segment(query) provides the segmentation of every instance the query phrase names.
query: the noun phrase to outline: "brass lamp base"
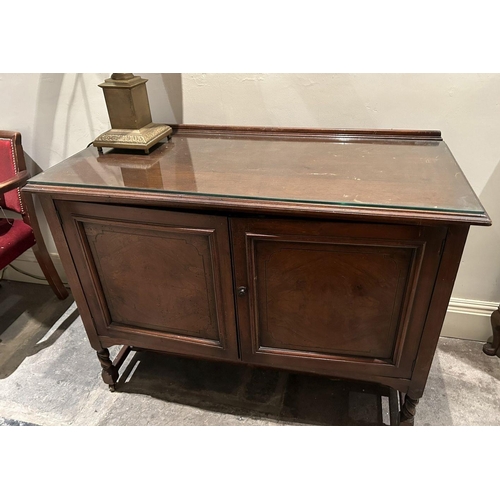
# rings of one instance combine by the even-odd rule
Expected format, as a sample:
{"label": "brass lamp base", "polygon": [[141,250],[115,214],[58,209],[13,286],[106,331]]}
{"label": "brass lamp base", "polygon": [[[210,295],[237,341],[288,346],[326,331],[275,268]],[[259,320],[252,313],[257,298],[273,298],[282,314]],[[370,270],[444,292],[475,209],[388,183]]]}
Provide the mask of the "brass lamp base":
{"label": "brass lamp base", "polygon": [[97,147],[100,153],[103,147],[112,148],[135,149],[143,150],[149,154],[149,149],[164,138],[172,134],[172,129],[169,125],[149,123],[149,124],[139,129],[111,129],[98,136],[93,142],[93,146]]}

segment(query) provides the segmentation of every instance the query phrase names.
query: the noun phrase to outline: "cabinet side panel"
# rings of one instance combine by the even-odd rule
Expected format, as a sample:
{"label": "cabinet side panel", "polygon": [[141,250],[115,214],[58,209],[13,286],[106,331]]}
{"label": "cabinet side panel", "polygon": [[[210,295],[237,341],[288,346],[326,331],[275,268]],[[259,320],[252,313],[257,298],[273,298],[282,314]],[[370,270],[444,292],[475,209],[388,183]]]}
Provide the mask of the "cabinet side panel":
{"label": "cabinet side panel", "polygon": [[469,226],[462,226],[454,225],[449,228],[435,285],[418,352],[408,394],[411,398],[419,399],[423,394],[447,310],[469,230]]}
{"label": "cabinet side panel", "polygon": [[40,202],[44,211],[50,229],[70,286],[72,295],[74,297],[91,346],[96,350],[102,349],[102,345],[97,332],[97,328],[91,314],[89,306],[76,269],[72,254],[67,241],[54,201],[49,195],[39,195]]}

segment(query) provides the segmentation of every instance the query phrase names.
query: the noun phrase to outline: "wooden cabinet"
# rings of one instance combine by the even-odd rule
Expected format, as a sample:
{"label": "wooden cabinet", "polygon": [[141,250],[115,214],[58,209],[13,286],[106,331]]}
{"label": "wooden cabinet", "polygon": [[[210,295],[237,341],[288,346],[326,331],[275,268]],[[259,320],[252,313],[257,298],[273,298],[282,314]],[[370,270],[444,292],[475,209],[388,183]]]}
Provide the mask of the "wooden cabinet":
{"label": "wooden cabinet", "polygon": [[[422,396],[470,224],[489,225],[490,221],[437,132],[286,130],[178,126],[173,137],[147,155],[110,151],[99,156],[91,147],[31,180],[25,190],[40,197],[92,346],[97,350],[105,382],[114,387],[119,375],[117,370],[130,347],[383,383],[407,395],[400,414],[404,422],[412,424],[417,400]],[[114,363],[109,358],[108,346],[126,345]]]}

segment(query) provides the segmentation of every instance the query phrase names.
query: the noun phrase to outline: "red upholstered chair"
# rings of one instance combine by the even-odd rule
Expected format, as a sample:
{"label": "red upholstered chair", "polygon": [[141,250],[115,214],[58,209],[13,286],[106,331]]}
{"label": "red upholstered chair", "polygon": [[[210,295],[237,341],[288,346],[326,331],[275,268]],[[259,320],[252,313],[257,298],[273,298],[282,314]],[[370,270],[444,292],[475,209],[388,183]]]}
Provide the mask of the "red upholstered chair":
{"label": "red upholstered chair", "polygon": [[[46,279],[59,299],[67,298],[68,293],[61,280],[47,251],[36,217],[33,203],[30,197],[24,197],[19,190],[28,180],[29,174],[26,170],[24,154],[22,147],[20,132],[0,131],[0,271],[31,247]],[[1,209],[7,209],[22,215],[22,219],[6,219]]]}

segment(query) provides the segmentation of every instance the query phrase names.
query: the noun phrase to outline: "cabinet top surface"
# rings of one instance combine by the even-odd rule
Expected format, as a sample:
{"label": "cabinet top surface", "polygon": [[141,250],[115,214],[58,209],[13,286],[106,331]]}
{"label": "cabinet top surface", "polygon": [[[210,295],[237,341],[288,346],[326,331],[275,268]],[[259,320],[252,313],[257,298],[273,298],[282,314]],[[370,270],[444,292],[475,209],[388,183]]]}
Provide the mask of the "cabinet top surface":
{"label": "cabinet top surface", "polygon": [[66,186],[68,190],[82,188],[90,192],[95,188],[124,191],[164,193],[222,198],[250,199],[310,204],[442,212],[482,216],[487,224],[489,218],[450,151],[438,132],[426,131],[342,131],[193,126],[177,126],[171,140],[160,143],[147,155],[139,151],[107,150],[101,155],[91,146],[31,179],[28,186]]}

